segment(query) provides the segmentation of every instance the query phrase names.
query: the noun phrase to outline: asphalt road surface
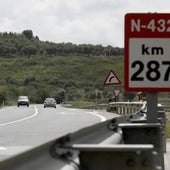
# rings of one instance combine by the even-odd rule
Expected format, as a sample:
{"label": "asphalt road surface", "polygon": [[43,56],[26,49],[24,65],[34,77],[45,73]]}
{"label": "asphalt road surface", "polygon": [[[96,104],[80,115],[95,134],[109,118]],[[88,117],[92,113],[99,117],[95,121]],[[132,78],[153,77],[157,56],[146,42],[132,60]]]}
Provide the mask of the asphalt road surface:
{"label": "asphalt road surface", "polygon": [[113,117],[113,113],[98,113],[98,111],[89,110],[71,109],[62,107],[59,105],[57,105],[57,108],[43,108],[43,105],[30,105],[30,107],[23,106],[19,107],[15,106],[0,109],[0,160],[15,154],[47,142],[62,136],[80,129],[97,123],[105,120],[109,118]]}
{"label": "asphalt road surface", "polygon": [[[116,116],[115,114],[102,111],[87,110],[73,109],[65,108],[58,105],[56,109],[54,108],[43,108],[43,105],[30,105],[30,107],[22,106],[18,108],[17,106],[9,107],[4,108],[0,109],[0,160],[4,159],[23,151],[55,139],[62,136],[80,129],[97,123]],[[167,138],[167,151],[165,155],[165,170],[169,170],[170,166],[170,140]]]}

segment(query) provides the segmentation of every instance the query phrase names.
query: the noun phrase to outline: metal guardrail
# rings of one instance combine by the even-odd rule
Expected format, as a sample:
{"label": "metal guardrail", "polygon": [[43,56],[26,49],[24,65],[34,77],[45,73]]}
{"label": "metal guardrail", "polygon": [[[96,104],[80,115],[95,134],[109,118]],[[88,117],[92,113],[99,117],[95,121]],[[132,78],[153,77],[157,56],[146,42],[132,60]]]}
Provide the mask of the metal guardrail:
{"label": "metal guardrail", "polygon": [[[121,116],[80,130],[44,144],[40,146],[2,161],[0,163],[0,169],[5,170],[45,170],[97,170],[113,169],[128,170],[164,170],[164,162],[163,153],[167,150],[164,146],[165,142],[163,139],[163,135],[165,123],[165,116],[163,111],[160,112],[159,123],[154,123],[150,124],[145,122],[147,118],[145,115],[146,111],[145,103],[132,103],[133,113],[128,112],[127,108],[132,111],[130,103],[117,103],[110,103],[109,107],[121,107],[117,110]],[[126,116],[124,111],[129,113]],[[122,109],[126,107],[127,109]]]}
{"label": "metal guardrail", "polygon": [[105,103],[94,105],[96,104],[91,105],[87,105],[80,108],[83,109],[92,109],[105,110],[105,108],[108,112],[112,112],[123,115],[127,115],[127,114],[129,115],[135,113],[140,110],[142,109],[143,110],[146,106],[146,102],[140,101],[138,102],[115,102]]}
{"label": "metal guardrail", "polygon": [[72,163],[71,159],[70,161],[63,157],[56,154],[56,149],[66,145],[70,146],[74,144],[98,144],[107,139],[114,134],[117,134],[117,131],[112,131],[117,127],[117,123],[124,122],[128,119],[125,115],[125,117],[115,118],[113,120],[109,120],[80,130],[62,137],[58,139],[51,141],[40,146],[24,152],[20,154],[14,156],[10,158],[4,160],[0,162],[0,170],[10,170],[8,169],[15,170],[52,170],[56,169],[58,170],[63,169],[64,166],[68,164],[69,170],[75,166],[70,165]]}
{"label": "metal guardrail", "polygon": [[112,112],[116,113],[120,115],[128,115],[135,114],[135,113],[140,111],[141,110],[145,110],[146,108],[146,102],[140,101],[142,102],[112,102],[108,104],[107,109],[108,112]]}

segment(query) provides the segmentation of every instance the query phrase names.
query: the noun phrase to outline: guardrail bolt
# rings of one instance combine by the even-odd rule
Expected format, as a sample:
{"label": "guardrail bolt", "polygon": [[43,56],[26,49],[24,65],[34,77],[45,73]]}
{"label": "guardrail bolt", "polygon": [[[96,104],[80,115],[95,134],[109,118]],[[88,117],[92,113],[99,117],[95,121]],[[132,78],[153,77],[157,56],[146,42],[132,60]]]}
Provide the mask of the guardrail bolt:
{"label": "guardrail bolt", "polygon": [[128,167],[134,167],[135,166],[135,162],[134,159],[130,158],[126,161],[128,162],[126,163]]}
{"label": "guardrail bolt", "polygon": [[147,167],[151,166],[150,165],[150,161],[148,159],[144,159],[142,162],[142,166]]}

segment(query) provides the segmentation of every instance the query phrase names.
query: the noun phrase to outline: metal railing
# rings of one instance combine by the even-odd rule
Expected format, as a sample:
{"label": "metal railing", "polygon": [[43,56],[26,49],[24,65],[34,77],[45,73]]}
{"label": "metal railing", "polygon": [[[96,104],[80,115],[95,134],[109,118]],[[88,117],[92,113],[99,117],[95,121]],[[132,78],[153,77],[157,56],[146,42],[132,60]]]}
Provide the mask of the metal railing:
{"label": "metal railing", "polygon": [[[69,168],[75,168],[71,166],[72,163],[73,162],[66,157],[70,155],[69,154],[68,150],[67,153],[62,153],[66,150],[65,149],[61,149],[63,151],[60,151],[60,148],[64,147],[65,146],[69,147],[73,145],[74,144],[98,144],[107,139],[114,134],[117,135],[117,131],[113,131],[112,129],[117,128],[117,124],[120,122],[125,122],[127,119],[127,117],[123,117],[119,118],[114,118],[113,120],[109,120],[102,123],[99,123],[95,125],[85,128],[82,129],[73,133],[66,135],[60,138],[49,142],[22,153],[1,161],[0,164],[0,170],[10,170],[8,169],[15,170],[52,170],[56,169],[59,170],[65,168],[67,164]],[[59,150],[61,153],[57,153],[58,151]]]}
{"label": "metal railing", "polygon": [[145,110],[146,108],[146,102],[140,101],[142,102],[112,102],[108,104],[107,109],[108,112],[112,112],[122,115],[130,115],[135,113],[141,110]]}

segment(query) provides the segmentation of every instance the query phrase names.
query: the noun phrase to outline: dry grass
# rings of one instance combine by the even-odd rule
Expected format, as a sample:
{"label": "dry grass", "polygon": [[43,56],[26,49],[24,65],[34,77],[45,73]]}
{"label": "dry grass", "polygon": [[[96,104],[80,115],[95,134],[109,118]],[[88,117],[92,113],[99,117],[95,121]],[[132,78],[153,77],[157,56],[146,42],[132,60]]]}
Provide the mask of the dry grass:
{"label": "dry grass", "polygon": [[167,132],[167,138],[170,138],[170,121],[168,121],[166,126]]}

